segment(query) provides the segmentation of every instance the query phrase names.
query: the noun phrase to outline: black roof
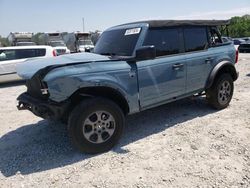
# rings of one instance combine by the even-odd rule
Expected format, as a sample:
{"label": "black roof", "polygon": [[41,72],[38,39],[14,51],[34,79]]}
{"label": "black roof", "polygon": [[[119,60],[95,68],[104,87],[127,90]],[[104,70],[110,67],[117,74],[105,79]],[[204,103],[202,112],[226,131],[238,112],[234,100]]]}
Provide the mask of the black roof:
{"label": "black roof", "polygon": [[228,25],[230,24],[230,20],[144,20],[146,21],[131,22],[133,23],[124,24],[122,25],[135,24],[145,23],[149,24],[149,27],[159,27],[176,26],[185,26],[189,25],[196,26],[215,26]]}

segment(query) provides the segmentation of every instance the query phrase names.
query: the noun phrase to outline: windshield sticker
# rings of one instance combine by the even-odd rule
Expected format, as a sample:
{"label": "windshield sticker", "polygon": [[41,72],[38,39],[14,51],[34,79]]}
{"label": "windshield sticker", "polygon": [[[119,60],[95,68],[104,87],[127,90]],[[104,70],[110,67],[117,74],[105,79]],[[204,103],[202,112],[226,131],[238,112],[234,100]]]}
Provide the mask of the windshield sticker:
{"label": "windshield sticker", "polygon": [[139,34],[141,30],[141,28],[132,28],[134,29],[130,29],[126,30],[125,35],[125,36],[130,35]]}

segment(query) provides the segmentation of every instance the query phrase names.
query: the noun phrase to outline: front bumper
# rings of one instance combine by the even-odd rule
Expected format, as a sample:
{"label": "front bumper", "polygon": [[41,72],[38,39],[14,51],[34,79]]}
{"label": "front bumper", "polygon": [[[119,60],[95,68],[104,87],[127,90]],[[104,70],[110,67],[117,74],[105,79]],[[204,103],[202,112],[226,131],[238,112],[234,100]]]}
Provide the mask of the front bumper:
{"label": "front bumper", "polygon": [[18,110],[28,110],[30,111],[37,116],[41,117],[45,119],[51,119],[58,120],[62,118],[66,113],[67,110],[69,106],[69,103],[67,102],[62,103],[58,103],[46,100],[43,100],[37,99],[31,96],[27,93],[23,93],[17,98],[18,104],[17,106]]}

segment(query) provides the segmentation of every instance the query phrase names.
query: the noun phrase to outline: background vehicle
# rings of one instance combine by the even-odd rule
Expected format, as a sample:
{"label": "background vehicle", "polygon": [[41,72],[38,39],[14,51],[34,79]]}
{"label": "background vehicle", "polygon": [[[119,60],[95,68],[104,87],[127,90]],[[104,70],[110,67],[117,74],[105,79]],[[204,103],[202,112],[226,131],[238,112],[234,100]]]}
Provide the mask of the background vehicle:
{"label": "background vehicle", "polygon": [[63,37],[65,42],[67,46],[71,53],[72,52],[89,52],[93,50],[94,48],[94,46],[91,40],[91,38],[90,33],[72,32],[74,33],[69,33]]}
{"label": "background vehicle", "polygon": [[245,40],[241,39],[233,39],[234,45],[240,45],[240,44],[245,42]]}
{"label": "background vehicle", "polygon": [[250,42],[244,42],[246,43],[241,43],[238,48],[239,52],[242,53],[250,53]]}
{"label": "background vehicle", "polygon": [[241,39],[238,39],[234,38],[233,41],[234,44],[236,49],[238,49],[238,48],[241,43],[245,43],[245,40]]}
{"label": "background vehicle", "polygon": [[241,39],[245,40],[246,42],[250,42],[250,37],[245,37]]}
{"label": "background vehicle", "polygon": [[11,32],[8,37],[8,41],[9,41],[11,46],[27,46],[36,45],[32,40],[33,33],[27,32],[15,32],[13,33]]}
{"label": "background vehicle", "polygon": [[34,46],[37,45],[33,42],[19,42],[15,45],[18,46]]}
{"label": "background vehicle", "polygon": [[17,64],[23,63],[25,61],[29,59],[39,58],[52,57],[56,55],[54,50],[52,47],[48,46],[20,46],[16,47],[8,47],[0,48],[0,83],[18,80],[22,79],[17,74],[16,68]]}
{"label": "background vehicle", "polygon": [[102,33],[102,31],[96,30],[95,32],[91,32],[91,41],[92,41],[95,46],[97,42],[100,37],[100,36]]}
{"label": "background vehicle", "polygon": [[[79,150],[89,153],[95,153],[107,151],[115,145],[121,136],[124,126],[124,116],[132,114],[196,94],[205,95],[209,104],[216,109],[223,109],[227,107],[232,99],[234,88],[234,81],[239,77],[234,65],[238,60],[238,54],[231,42],[223,42],[217,26],[228,24],[228,21],[202,20],[180,20],[176,21],[170,20],[144,21],[121,25],[111,28],[103,32],[96,45],[93,53],[79,53],[58,57],[50,61],[39,60],[35,61],[37,69],[29,70],[24,64],[18,68],[20,76],[27,78],[27,91],[18,97],[18,110],[30,110],[36,115],[46,119],[57,119],[68,122],[68,130],[73,143]],[[54,62],[59,62],[56,67]]]}
{"label": "background vehicle", "polygon": [[44,33],[39,36],[39,44],[43,45],[47,45],[51,46],[56,50],[56,54],[58,55],[69,54],[70,52],[68,48],[66,46],[65,42],[63,41],[62,34],[58,32],[54,32],[56,33]]}
{"label": "background vehicle", "polygon": [[221,37],[223,42],[231,42],[232,40],[232,38],[231,37],[227,37],[223,36],[224,37]]}

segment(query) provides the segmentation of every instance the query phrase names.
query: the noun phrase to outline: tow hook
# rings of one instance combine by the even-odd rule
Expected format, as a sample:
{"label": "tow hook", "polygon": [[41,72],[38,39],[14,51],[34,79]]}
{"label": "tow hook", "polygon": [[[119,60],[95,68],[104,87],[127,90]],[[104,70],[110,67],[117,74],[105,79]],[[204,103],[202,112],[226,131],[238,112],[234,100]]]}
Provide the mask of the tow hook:
{"label": "tow hook", "polygon": [[17,109],[20,110],[24,110],[29,109],[29,107],[23,103],[22,102],[18,102],[17,105]]}

